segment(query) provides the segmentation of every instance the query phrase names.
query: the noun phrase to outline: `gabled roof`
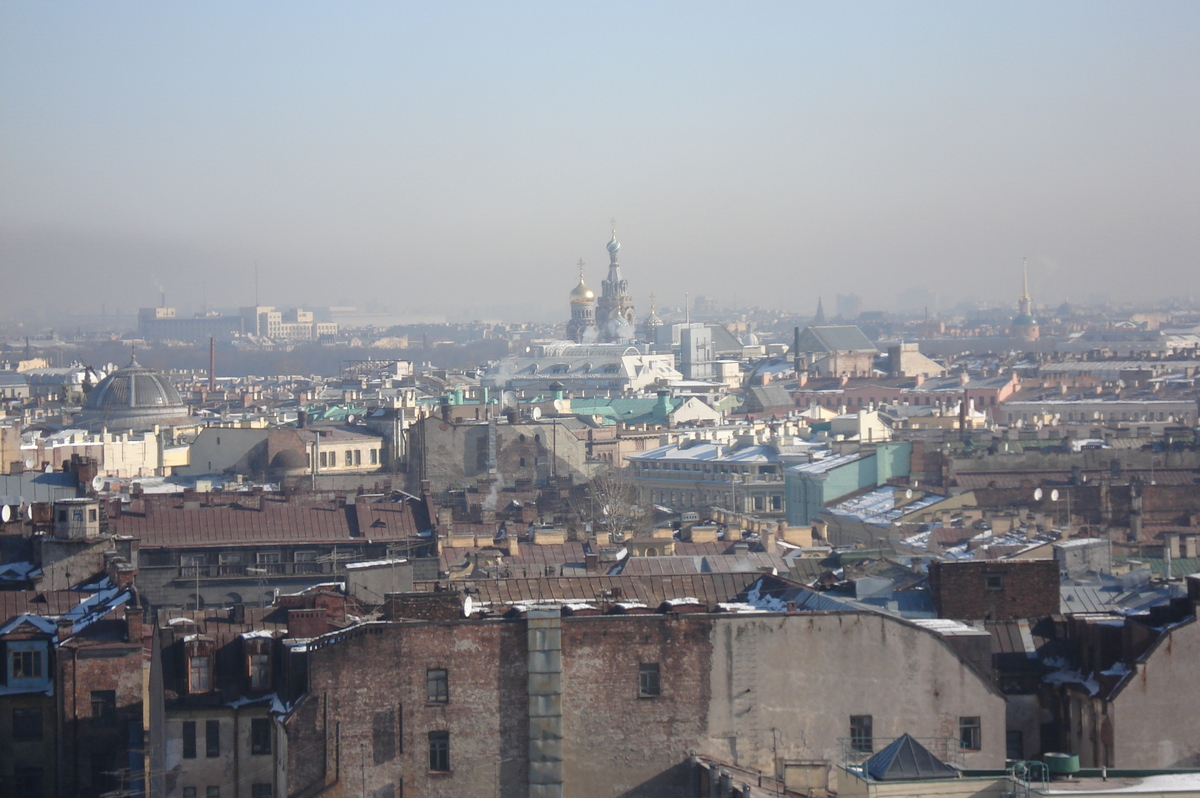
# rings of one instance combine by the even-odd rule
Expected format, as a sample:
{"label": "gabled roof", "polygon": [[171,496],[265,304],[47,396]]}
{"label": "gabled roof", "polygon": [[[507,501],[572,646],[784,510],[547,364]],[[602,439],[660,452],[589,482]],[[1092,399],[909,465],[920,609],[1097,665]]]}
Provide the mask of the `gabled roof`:
{"label": "gabled roof", "polygon": [[914,738],[905,733],[864,763],[864,769],[869,776],[879,781],[892,781],[958,778],[960,772],[940,761]]}
{"label": "gabled roof", "polygon": [[798,343],[798,352],[811,354],[816,353],[823,354],[838,351],[852,351],[877,352],[877,349],[857,326],[810,326],[801,333]]}

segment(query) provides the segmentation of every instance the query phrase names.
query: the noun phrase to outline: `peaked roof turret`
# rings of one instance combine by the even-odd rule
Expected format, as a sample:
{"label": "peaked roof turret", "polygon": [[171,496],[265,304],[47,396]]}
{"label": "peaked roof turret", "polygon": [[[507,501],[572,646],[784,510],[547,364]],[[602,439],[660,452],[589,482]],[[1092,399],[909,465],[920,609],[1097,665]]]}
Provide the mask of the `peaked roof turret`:
{"label": "peaked roof turret", "polygon": [[958,778],[960,772],[939,760],[914,738],[905,733],[865,762],[864,769],[871,778],[881,781],[921,780]]}

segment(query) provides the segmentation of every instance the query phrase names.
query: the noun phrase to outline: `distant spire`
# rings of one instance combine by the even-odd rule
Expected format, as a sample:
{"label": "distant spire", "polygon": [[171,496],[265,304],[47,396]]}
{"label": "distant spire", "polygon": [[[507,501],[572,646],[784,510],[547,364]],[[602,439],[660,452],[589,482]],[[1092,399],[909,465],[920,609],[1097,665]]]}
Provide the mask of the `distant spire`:
{"label": "distant spire", "polygon": [[1027,258],[1023,258],[1023,287],[1021,297],[1022,302],[1027,302],[1031,301],[1031,297],[1029,293],[1027,266]]}
{"label": "distant spire", "polygon": [[820,326],[821,325],[825,325],[827,322],[821,297],[818,297],[818,305],[816,315],[814,319],[814,325]]}
{"label": "distant spire", "polygon": [[578,262],[578,266],[579,278],[582,283],[584,274],[584,269],[585,263],[581,256]]}

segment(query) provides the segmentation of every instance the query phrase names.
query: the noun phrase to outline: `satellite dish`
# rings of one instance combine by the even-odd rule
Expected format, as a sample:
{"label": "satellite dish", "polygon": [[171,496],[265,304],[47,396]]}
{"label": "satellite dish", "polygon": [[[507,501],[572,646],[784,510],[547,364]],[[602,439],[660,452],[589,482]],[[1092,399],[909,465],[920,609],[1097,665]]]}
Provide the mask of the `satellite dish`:
{"label": "satellite dish", "polygon": [[1037,488],[1034,492],[1034,501],[1041,501],[1043,496],[1043,492],[1041,488]]}
{"label": "satellite dish", "polygon": [[912,483],[913,487],[915,488],[919,486],[919,481],[917,480],[913,480]]}
{"label": "satellite dish", "polygon": [[32,458],[26,458],[24,464],[26,469],[33,469],[35,465],[35,460]]}
{"label": "satellite dish", "polygon": [[474,608],[474,602],[471,596],[467,595],[463,601],[463,610],[464,616],[469,618],[473,614]]}
{"label": "satellite dish", "polygon": [[905,494],[905,498],[907,499],[911,499],[913,495],[913,492],[911,488],[906,490]]}
{"label": "satellite dish", "polygon": [[1051,501],[1057,502],[1059,499],[1059,493],[1057,489],[1053,489],[1050,495]]}
{"label": "satellite dish", "polygon": [[29,520],[33,519],[32,505],[27,505],[25,509],[26,518]]}
{"label": "satellite dish", "polygon": [[356,420],[356,416],[353,414],[349,414],[346,420],[348,424],[354,424]]}
{"label": "satellite dish", "polygon": [[12,511],[10,505],[0,505],[0,522],[7,523],[12,519]]}
{"label": "satellite dish", "polygon": [[95,475],[91,481],[91,486],[94,491],[100,491],[104,489],[105,481],[103,477],[99,475]]}
{"label": "satellite dish", "polygon": [[48,474],[53,473],[54,470],[52,465],[48,463],[45,467],[44,469],[44,473]]}
{"label": "satellite dish", "polygon": [[538,407],[533,407],[531,411],[531,417],[536,420],[541,418],[541,409]]}

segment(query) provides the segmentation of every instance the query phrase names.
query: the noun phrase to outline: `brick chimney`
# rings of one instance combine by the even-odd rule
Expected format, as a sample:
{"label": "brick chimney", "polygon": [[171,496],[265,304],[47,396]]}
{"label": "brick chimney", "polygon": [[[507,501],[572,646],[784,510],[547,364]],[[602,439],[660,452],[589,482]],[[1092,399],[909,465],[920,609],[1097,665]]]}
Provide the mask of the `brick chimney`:
{"label": "brick chimney", "polygon": [[132,606],[127,604],[125,610],[125,620],[127,628],[127,642],[141,644],[143,636],[143,624],[144,612],[143,608]]}
{"label": "brick chimney", "polygon": [[69,618],[61,617],[56,620],[56,639],[60,642],[65,640],[71,637],[73,633],[73,621]]}

